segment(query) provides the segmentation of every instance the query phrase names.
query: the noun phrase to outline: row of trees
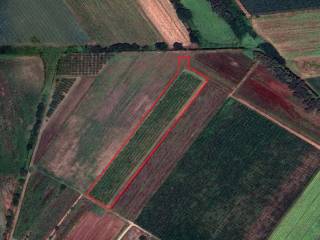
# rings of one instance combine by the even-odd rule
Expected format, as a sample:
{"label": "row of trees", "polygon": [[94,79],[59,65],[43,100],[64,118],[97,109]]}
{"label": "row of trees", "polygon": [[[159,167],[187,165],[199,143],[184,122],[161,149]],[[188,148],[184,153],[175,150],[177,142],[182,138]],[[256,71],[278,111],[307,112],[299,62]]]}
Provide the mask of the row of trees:
{"label": "row of trees", "polygon": [[315,111],[320,112],[320,98],[318,94],[313,91],[310,87],[305,81],[295,74],[284,65],[280,63],[277,59],[270,57],[265,54],[261,52],[255,52],[255,55],[258,60],[268,67],[276,78],[287,84],[289,88],[293,91],[293,95],[300,99],[306,111]]}

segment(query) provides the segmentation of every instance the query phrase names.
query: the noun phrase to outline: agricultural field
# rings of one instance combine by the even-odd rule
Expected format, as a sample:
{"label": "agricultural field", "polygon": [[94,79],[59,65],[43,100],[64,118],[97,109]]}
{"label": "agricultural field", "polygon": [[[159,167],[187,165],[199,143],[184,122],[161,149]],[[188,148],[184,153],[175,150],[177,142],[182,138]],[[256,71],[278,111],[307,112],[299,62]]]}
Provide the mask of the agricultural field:
{"label": "agricultural field", "polygon": [[186,71],[182,72],[156,104],[150,113],[135,133],[134,135],[110,165],[99,182],[95,185],[90,194],[96,198],[106,203],[110,202],[121,187],[122,183],[136,171],[155,146],[166,130],[168,128],[172,125],[174,120],[182,109],[188,102],[191,97],[204,82],[205,80],[190,72]]}
{"label": "agricultural field", "polygon": [[240,1],[244,6],[251,14],[256,16],[273,13],[282,12],[301,10],[310,9],[320,8],[320,4],[319,1],[315,0],[303,0],[305,1],[297,0],[284,1],[272,0],[258,0],[260,1],[252,0],[240,0]]}
{"label": "agricultural field", "polygon": [[307,83],[320,95],[320,77],[318,78],[312,78],[306,79]]}
{"label": "agricultural field", "polygon": [[23,239],[35,240],[44,239],[44,237],[48,236],[58,223],[65,213],[72,205],[80,195],[75,191],[60,183],[40,173],[33,173],[27,187],[25,197],[24,197],[17,224],[14,233],[14,238],[18,240]]}
{"label": "agricultural field", "polygon": [[[320,152],[311,146],[259,115],[230,98],[221,110],[211,120],[198,138],[192,145],[160,188],[151,199],[138,218],[137,223],[144,228],[162,239],[226,239],[230,240],[247,239],[265,239],[281,216],[291,204],[296,196],[303,188],[320,167],[319,157]],[[264,217],[265,226],[256,233],[255,223],[270,206],[272,206],[272,213]],[[312,162],[311,167],[306,169],[302,166],[306,162]],[[290,187],[290,192],[283,191],[282,186]],[[297,170],[298,176],[291,177]]]}
{"label": "agricultural field", "polygon": [[89,38],[85,31],[79,26],[75,17],[73,17],[71,12],[65,4],[63,0],[58,0],[54,1],[50,0],[5,0],[1,2],[0,11],[0,20],[1,24],[0,29],[0,45],[36,45],[40,44],[49,45],[61,45],[84,44],[88,42]]}
{"label": "agricultural field", "polygon": [[[178,55],[196,55],[192,52],[178,52],[154,53],[122,53],[111,57],[105,67],[95,80],[91,77],[91,82],[80,81],[61,104],[67,103],[68,109],[61,106],[48,122],[43,131],[35,159],[36,164],[49,173],[61,178],[81,191],[86,191],[90,185],[106,166],[142,116],[150,107],[165,86],[178,70]],[[210,67],[203,65],[197,60],[191,60],[195,68],[202,70],[215,83],[213,88],[219,89],[206,94],[212,95],[216,102],[221,103],[219,91],[224,95],[236,86],[218,73],[222,71],[221,64],[214,64]],[[247,66],[250,61],[244,56],[241,62],[230,61],[224,64],[231,67],[235,64]],[[231,56],[240,54],[240,51],[226,51],[225,54]],[[181,69],[185,68],[187,63],[182,60]],[[207,54],[217,54],[213,50]],[[82,91],[80,84],[85,84]],[[76,98],[75,103],[70,99]]]}
{"label": "agricultural field", "polygon": [[275,119],[300,134],[309,138],[317,144],[320,144],[320,115],[315,111],[306,111],[302,101],[294,95],[292,90],[289,88],[288,84],[275,77],[268,68],[262,65],[259,65],[235,93],[236,98],[237,98],[256,108],[262,112]]}
{"label": "agricultural field", "polygon": [[106,54],[104,53],[98,54],[100,53],[84,53],[80,54],[68,54],[64,56],[59,60],[57,72],[58,75],[77,76],[96,76],[103,67],[106,62]]}
{"label": "agricultural field", "polygon": [[270,240],[312,240],[319,239],[320,235],[320,213],[319,209],[320,205],[320,171],[318,173],[304,191],[302,195],[298,199],[291,209],[281,221],[269,239]]}
{"label": "agricultural field", "polygon": [[0,147],[0,176],[9,175],[18,175],[21,168],[25,167],[27,155],[27,146],[29,139],[31,130],[35,119],[35,115],[43,86],[44,82],[44,67],[40,57],[19,57],[8,58],[4,57],[0,59]]}
{"label": "agricultural field", "polygon": [[228,24],[212,10],[211,6],[209,1],[204,0],[181,0],[181,2],[187,9],[191,10],[192,14],[192,19],[188,21],[188,24],[192,30],[199,32],[200,47],[230,47],[239,46],[239,40],[234,33]]}
{"label": "agricultural field", "polygon": [[56,230],[51,236],[55,239],[82,240],[110,240],[117,239],[117,236],[126,228],[128,224],[126,221],[110,212],[106,212],[89,201],[82,198],[77,203],[71,210],[69,214],[62,222]]}
{"label": "agricultural field", "polygon": [[56,78],[54,91],[52,96],[51,99],[48,110],[47,111],[47,116],[50,117],[58,106],[64,99],[66,95],[76,80],[75,78],[63,78],[61,79],[57,79]]}
{"label": "agricultural field", "polygon": [[144,44],[152,44],[163,41],[163,38],[157,30],[145,15],[137,1],[116,0],[118,1],[110,0],[66,0],[66,3],[71,11],[75,16],[81,26],[83,27],[90,37],[90,39],[96,43],[104,45],[110,45],[121,42]]}
{"label": "agricultural field", "polygon": [[320,44],[319,31],[318,31],[320,24],[320,10],[309,10],[305,11],[289,12],[265,15],[252,19],[254,29],[256,30],[258,34],[271,43],[272,43],[279,52],[287,61],[287,65],[295,72],[304,78],[320,76]]}

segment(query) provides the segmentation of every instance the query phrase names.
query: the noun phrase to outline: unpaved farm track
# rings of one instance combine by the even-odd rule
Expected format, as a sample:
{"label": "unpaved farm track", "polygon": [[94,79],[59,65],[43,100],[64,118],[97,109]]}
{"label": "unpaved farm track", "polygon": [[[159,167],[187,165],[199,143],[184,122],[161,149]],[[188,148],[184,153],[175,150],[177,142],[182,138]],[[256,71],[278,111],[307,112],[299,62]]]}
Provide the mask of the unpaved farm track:
{"label": "unpaved farm track", "polygon": [[177,16],[175,10],[169,0],[156,0],[158,1],[150,0],[138,0],[139,4],[146,15],[156,28],[162,36],[167,43],[172,46],[175,42],[179,42],[188,47],[191,43],[189,38],[189,34],[186,28]]}

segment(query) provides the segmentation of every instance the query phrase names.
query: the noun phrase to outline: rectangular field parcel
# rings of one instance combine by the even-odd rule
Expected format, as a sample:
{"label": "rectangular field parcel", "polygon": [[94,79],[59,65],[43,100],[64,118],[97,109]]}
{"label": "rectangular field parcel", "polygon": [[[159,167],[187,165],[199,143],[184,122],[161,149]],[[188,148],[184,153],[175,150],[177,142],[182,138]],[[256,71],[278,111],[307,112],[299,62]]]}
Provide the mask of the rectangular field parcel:
{"label": "rectangular field parcel", "polygon": [[85,29],[92,40],[99,44],[110,45],[121,42],[144,44],[152,44],[159,41],[162,41],[162,38],[156,29],[149,21],[136,1],[136,0],[78,0],[66,0],[66,2],[69,6],[71,10],[78,20],[81,26]]}
{"label": "rectangular field parcel", "polygon": [[270,240],[314,240],[319,239],[320,235],[320,171],[307,187],[297,201],[283,219],[269,239]]}
{"label": "rectangular field parcel", "polygon": [[79,25],[64,2],[64,0],[2,0],[0,8],[0,20],[1,24],[0,29],[0,45],[21,44],[34,44],[61,45],[84,44],[89,41],[89,37]]}
{"label": "rectangular field parcel", "polygon": [[[168,240],[183,239],[214,240],[265,239],[276,222],[290,204],[296,195],[311,177],[319,166],[319,151],[233,100],[229,100],[220,111],[210,122],[205,129],[180,161],[164,183],[151,199],[138,218],[137,223],[160,238]],[[305,161],[311,161],[315,162],[309,170],[300,169],[299,176],[289,183],[294,182],[295,189],[289,192],[280,190],[279,186],[286,183],[288,176],[298,168]],[[261,213],[277,199],[281,199],[272,210],[272,214],[264,216],[265,224],[255,235],[255,223],[261,217]]]}
{"label": "rectangular field parcel", "polygon": [[30,131],[34,122],[37,105],[40,100],[41,91],[44,83],[44,67],[40,58],[36,57],[21,57],[17,58],[2,58],[0,61],[0,175],[6,174],[10,174],[14,175],[19,173],[20,168],[24,167],[27,151],[27,146],[30,135]]}
{"label": "rectangular field parcel", "polygon": [[45,239],[60,221],[60,220],[80,195],[75,191],[40,173],[33,173],[30,178],[23,201],[14,235],[14,239],[20,240],[25,239],[34,240]]}
{"label": "rectangular field parcel", "polygon": [[279,12],[294,11],[298,10],[309,9],[320,8],[320,2],[317,0],[287,0],[283,1],[275,0],[240,0],[241,2],[252,15],[260,15]]}
{"label": "rectangular field parcel", "polygon": [[201,84],[202,80],[200,78],[189,72],[182,72],[180,76],[174,81],[168,90],[155,106],[150,114],[139,128],[126,146],[121,151],[117,157],[112,161],[105,174],[94,188],[90,194],[106,203],[108,203],[119,189],[123,183],[139,166],[164,132],[190,98],[195,91]]}

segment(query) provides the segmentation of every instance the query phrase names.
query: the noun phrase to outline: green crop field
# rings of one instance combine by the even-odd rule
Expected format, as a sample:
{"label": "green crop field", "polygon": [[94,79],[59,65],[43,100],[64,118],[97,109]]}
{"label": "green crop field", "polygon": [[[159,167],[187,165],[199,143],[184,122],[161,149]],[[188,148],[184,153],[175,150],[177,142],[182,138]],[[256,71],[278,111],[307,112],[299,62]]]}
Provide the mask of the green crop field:
{"label": "green crop field", "polygon": [[87,34],[83,31],[66,5],[63,0],[12,0],[5,0],[1,2],[0,11],[0,20],[1,24],[0,31],[0,44],[4,45],[17,44],[51,44],[60,45],[83,44],[89,41]]}
{"label": "green crop field", "polygon": [[286,180],[287,176],[301,163],[310,151],[316,151],[312,147],[264,118],[235,101],[230,99],[208,125],[181,160],[169,177],[155,194],[137,219],[137,223],[162,239],[170,240],[181,239],[190,239],[235,240],[244,239],[247,230],[256,221],[264,207],[276,192],[277,187]]}
{"label": "green crop field", "polygon": [[110,45],[116,43],[122,42],[144,44],[152,44],[162,39],[160,35],[150,22],[145,18],[136,1],[118,0],[65,0],[79,20],[81,25],[87,32],[91,38],[93,40],[100,44]]}
{"label": "green crop field", "polygon": [[199,86],[201,82],[201,80],[193,74],[188,72],[183,72],[174,82],[166,94],[162,97],[153,110],[135,134],[107,170],[107,171],[91,193],[96,198],[108,203],[124,182],[134,171],[139,166],[158,139],[188,100]]}
{"label": "green crop field", "polygon": [[193,16],[191,21],[189,24],[192,30],[197,30],[200,34],[200,45],[203,47],[210,47],[235,46],[239,45],[239,40],[234,33],[229,25],[220,17],[212,9],[209,1],[205,0],[182,0],[181,3],[187,8],[191,10]]}
{"label": "green crop field", "polygon": [[0,175],[7,174],[18,174],[21,167],[24,167],[27,156],[27,145],[29,138],[31,129],[34,122],[37,105],[40,100],[41,91],[44,83],[44,71],[41,59],[36,57],[26,57],[22,58],[11,58],[9,59],[1,58],[0,63],[0,148]]}
{"label": "green crop field", "polygon": [[34,173],[31,177],[26,190],[26,195],[25,195],[14,234],[14,238],[18,240],[25,239],[25,235],[29,235],[28,240],[37,240],[42,239],[50,233],[78,197],[78,193],[55,181],[39,173]]}
{"label": "green crop field", "polygon": [[302,195],[293,206],[277,227],[274,232],[268,240],[316,240],[320,238],[320,176],[320,172],[319,172],[305,190]]}

